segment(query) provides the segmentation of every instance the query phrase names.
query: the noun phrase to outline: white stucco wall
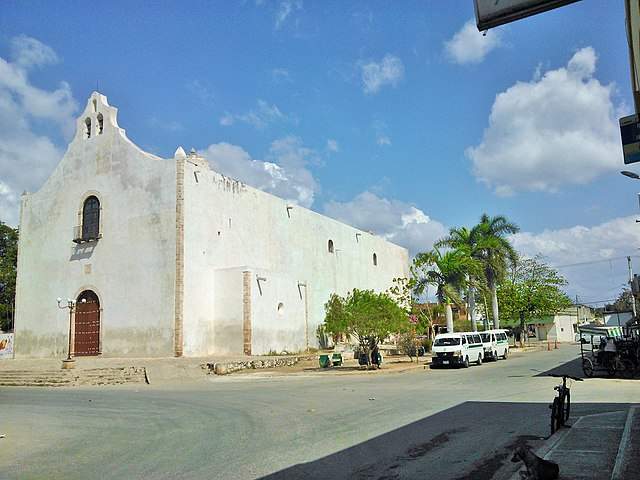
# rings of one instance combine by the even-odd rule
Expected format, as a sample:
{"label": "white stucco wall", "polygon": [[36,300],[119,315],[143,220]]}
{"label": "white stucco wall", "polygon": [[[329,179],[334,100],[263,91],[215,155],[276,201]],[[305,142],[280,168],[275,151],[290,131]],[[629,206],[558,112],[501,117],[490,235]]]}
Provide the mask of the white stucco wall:
{"label": "white stucco wall", "polygon": [[[259,354],[280,350],[296,351],[305,347],[303,302],[297,284],[306,282],[308,294],[308,323],[310,346],[317,346],[316,327],[324,321],[324,304],[333,292],[344,294],[354,287],[382,291],[390,288],[393,278],[408,276],[408,251],[372,234],[357,229],[231,179],[211,170],[204,160],[192,157],[185,166],[185,280],[185,355],[204,354],[199,338],[210,335],[210,327],[213,322],[214,345],[242,345],[241,341],[227,336],[238,330],[221,329],[217,316],[221,310],[210,302],[211,297],[217,302],[232,303],[224,297],[241,298],[241,291],[229,290],[215,272],[222,269],[236,269],[235,278],[241,278],[240,272],[243,268],[265,277],[263,296],[256,296],[256,285],[252,289],[252,354]],[[242,325],[241,308],[232,324]],[[328,253],[328,239],[334,241],[334,253]],[[284,302],[284,310],[278,314],[277,305]],[[372,264],[374,252],[377,256],[377,266]]]}
{"label": "white stucco wall", "polygon": [[[77,132],[58,166],[38,192],[23,196],[21,218],[16,302],[15,347],[17,356],[63,356],[67,348],[68,311],[57,309],[56,297],[74,298],[85,289],[92,289],[99,296],[101,309],[101,342],[103,355],[172,355],[175,267],[175,161],[160,159],[137,148],[117,125],[115,108],[109,106],[104,96],[93,93],[77,123]],[[79,215],[84,199],[91,194],[96,195],[101,203],[101,238],[95,243],[73,244],[73,228],[80,224]],[[104,116],[102,135],[96,129],[98,113]],[[85,117],[92,120],[91,138],[86,137]]]}

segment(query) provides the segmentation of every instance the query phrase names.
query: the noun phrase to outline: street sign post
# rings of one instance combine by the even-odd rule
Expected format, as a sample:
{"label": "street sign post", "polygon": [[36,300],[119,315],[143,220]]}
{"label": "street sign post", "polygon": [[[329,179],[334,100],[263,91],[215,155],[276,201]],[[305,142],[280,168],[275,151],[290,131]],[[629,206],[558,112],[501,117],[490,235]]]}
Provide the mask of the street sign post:
{"label": "street sign post", "polygon": [[632,115],[630,116],[624,117],[619,120],[623,148],[624,164],[628,164],[640,162],[640,128],[638,115]]}
{"label": "street sign post", "polygon": [[497,26],[512,22],[517,20],[576,2],[580,0],[474,0],[477,26],[479,31],[484,31]]}

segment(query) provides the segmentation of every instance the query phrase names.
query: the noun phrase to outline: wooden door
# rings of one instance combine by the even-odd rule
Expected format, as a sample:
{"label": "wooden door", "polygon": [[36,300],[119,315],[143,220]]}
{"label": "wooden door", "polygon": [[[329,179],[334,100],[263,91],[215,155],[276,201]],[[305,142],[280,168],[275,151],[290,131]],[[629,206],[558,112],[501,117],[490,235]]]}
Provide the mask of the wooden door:
{"label": "wooden door", "polygon": [[91,291],[85,291],[80,294],[77,301],[75,313],[75,329],[74,350],[75,356],[87,356],[98,355],[100,352],[100,305],[97,295]]}

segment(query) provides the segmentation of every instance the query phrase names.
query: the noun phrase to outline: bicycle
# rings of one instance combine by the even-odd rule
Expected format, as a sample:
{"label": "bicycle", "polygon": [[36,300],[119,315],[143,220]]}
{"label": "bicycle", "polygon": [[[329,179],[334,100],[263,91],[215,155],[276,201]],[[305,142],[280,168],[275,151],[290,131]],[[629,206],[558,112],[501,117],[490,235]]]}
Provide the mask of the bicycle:
{"label": "bicycle", "polygon": [[565,425],[570,415],[570,389],[566,385],[567,378],[577,381],[583,381],[583,379],[570,376],[571,375],[564,375],[550,374],[551,377],[562,378],[562,384],[555,386],[554,390],[558,392],[557,396],[553,399],[553,403],[549,407],[551,410],[551,434],[553,434],[560,428]]}

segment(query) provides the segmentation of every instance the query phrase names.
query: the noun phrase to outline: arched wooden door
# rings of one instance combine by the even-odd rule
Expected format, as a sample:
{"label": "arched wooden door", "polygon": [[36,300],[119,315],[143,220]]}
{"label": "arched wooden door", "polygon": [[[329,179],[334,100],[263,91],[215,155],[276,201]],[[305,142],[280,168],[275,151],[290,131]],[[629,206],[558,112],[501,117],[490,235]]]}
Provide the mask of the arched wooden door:
{"label": "arched wooden door", "polygon": [[100,306],[98,297],[92,290],[85,290],[78,296],[75,313],[75,327],[74,352],[75,356],[87,356],[98,355],[100,352]]}

